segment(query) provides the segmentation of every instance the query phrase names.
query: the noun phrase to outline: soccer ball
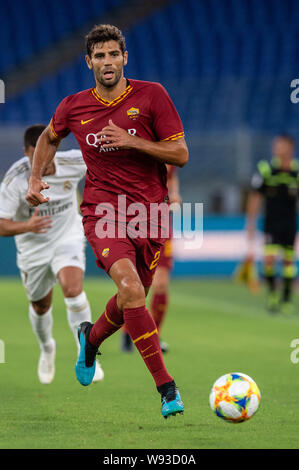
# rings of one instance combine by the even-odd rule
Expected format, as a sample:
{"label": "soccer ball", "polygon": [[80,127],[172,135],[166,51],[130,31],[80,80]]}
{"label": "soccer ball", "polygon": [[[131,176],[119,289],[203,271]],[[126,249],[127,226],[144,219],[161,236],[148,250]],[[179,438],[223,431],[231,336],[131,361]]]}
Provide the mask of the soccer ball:
{"label": "soccer ball", "polygon": [[209,399],[211,408],[215,412],[217,416],[227,421],[236,423],[245,421],[251,418],[257,411],[260,403],[261,395],[258,387],[251,377],[242,373],[229,373],[220,377],[214,384],[211,391]]}

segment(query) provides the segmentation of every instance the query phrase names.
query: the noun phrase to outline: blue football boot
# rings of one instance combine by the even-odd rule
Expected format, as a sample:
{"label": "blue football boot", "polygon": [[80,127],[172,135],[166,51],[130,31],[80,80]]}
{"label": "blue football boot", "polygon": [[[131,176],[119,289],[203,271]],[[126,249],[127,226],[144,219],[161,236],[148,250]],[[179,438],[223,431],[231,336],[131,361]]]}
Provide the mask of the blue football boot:
{"label": "blue football boot", "polygon": [[76,376],[79,382],[84,386],[88,386],[92,382],[95,372],[96,367],[96,363],[95,359],[97,354],[100,354],[97,347],[93,346],[88,340],[89,334],[93,324],[89,322],[85,321],[80,324],[78,328],[78,337],[80,345],[80,353],[76,363],[75,368]]}
{"label": "blue football boot", "polygon": [[166,420],[170,415],[174,416],[178,413],[183,414],[184,410],[184,405],[181,399],[180,394],[178,390],[174,381],[172,381],[157,388],[161,396],[162,409],[161,410],[162,415]]}

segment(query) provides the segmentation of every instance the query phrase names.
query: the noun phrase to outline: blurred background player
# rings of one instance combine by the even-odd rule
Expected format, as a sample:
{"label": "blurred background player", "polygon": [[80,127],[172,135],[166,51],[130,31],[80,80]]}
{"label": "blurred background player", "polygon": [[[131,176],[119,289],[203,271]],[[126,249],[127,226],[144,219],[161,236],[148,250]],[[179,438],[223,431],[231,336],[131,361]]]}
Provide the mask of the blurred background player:
{"label": "blurred background player", "polygon": [[[85,240],[82,228],[81,217],[78,212],[77,189],[78,183],[85,175],[86,169],[80,150],[71,150],[57,153],[55,159],[46,169],[44,174],[52,185],[52,199],[40,209],[30,208],[25,199],[32,160],[38,138],[45,128],[45,125],[34,125],[27,128],[24,135],[24,148],[25,156],[13,164],[6,174],[0,188],[0,236],[15,236],[17,251],[17,262],[29,301],[29,319],[41,349],[41,353],[38,365],[38,376],[41,383],[50,384],[55,376],[55,361],[56,343],[52,334],[53,319],[52,314],[52,297],[54,285],[59,282],[63,292],[69,325],[74,335],[79,353],[79,344],[77,336],[77,327],[84,320],[91,321],[91,313],[88,300],[82,288],[85,268]],[[104,374],[98,362],[94,381],[103,380]]]}
{"label": "blurred background player", "polygon": [[[151,296],[150,311],[155,321],[158,330],[160,341],[161,350],[164,353],[168,352],[169,348],[168,343],[162,341],[160,336],[162,324],[166,315],[169,303],[169,291],[170,275],[173,268],[172,230],[172,224],[171,221],[169,225],[170,229],[169,237],[165,242],[161,250],[158,265],[153,280],[151,288]],[[169,200],[170,204],[175,203],[181,204],[181,197],[179,191],[179,181],[177,173],[177,168],[167,164],[167,183]],[[130,352],[134,350],[130,336],[124,327],[122,331],[121,344],[121,350],[124,352]]]}
{"label": "blurred background player", "polygon": [[[247,211],[247,227],[249,243],[253,243],[256,227],[257,217],[263,201],[265,214],[264,229],[265,236],[264,255],[264,274],[269,290],[267,304],[269,311],[275,311],[279,309],[286,314],[293,313],[293,306],[291,302],[292,285],[297,273],[294,247],[297,228],[297,201],[299,185],[299,169],[298,162],[294,159],[295,149],[295,141],[291,136],[282,134],[275,137],[272,144],[272,153],[273,157],[270,163],[263,160],[258,163],[258,170],[252,179],[252,190],[249,197]],[[277,255],[281,252],[283,259],[283,270],[282,274],[283,280],[281,296],[277,290],[277,282],[276,263]]]}

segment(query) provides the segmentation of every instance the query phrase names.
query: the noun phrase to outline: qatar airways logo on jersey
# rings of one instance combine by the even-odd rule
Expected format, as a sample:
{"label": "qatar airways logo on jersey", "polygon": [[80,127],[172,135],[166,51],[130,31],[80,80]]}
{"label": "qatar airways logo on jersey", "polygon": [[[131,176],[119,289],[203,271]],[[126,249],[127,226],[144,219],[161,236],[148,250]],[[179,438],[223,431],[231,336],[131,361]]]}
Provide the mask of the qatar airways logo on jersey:
{"label": "qatar airways logo on jersey", "polygon": [[[119,147],[105,148],[104,148],[97,136],[97,135],[93,133],[90,133],[86,135],[86,142],[88,145],[96,148],[99,149],[99,152],[106,152],[117,151]],[[137,131],[133,128],[132,128],[127,131],[129,135],[135,136]],[[108,139],[105,143],[109,143]],[[107,136],[103,136],[104,139]]]}
{"label": "qatar airways logo on jersey", "polygon": [[[166,202],[158,203],[152,203],[148,206],[141,203],[127,203],[126,195],[118,195],[118,202],[116,208],[112,203],[104,202],[97,205],[95,211],[98,220],[95,226],[95,233],[98,239],[113,238],[135,238],[167,239],[172,232],[175,239],[183,239],[184,243],[184,249],[188,249],[192,250],[201,248],[203,241],[203,203],[185,203],[181,204],[177,203],[167,204]],[[109,257],[109,250],[104,254]],[[170,218],[170,210],[172,213],[172,222]]]}

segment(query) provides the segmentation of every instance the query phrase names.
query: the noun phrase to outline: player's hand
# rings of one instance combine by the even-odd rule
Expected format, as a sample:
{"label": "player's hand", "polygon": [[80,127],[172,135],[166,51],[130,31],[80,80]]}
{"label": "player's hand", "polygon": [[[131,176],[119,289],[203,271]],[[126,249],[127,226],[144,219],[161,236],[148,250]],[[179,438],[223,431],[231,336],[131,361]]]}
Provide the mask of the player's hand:
{"label": "player's hand", "polygon": [[52,226],[52,221],[50,217],[51,216],[39,216],[39,210],[40,209],[36,208],[33,215],[28,221],[28,231],[36,233],[47,233],[48,231]]}
{"label": "player's hand", "polygon": [[100,132],[96,134],[97,138],[104,148],[120,148],[125,149],[132,148],[134,144],[135,136],[129,135],[127,131],[115,125],[111,119],[109,121],[109,125],[104,127]]}
{"label": "player's hand", "polygon": [[37,206],[41,204],[45,203],[49,201],[49,197],[45,198],[41,193],[41,191],[50,188],[50,187],[47,183],[43,181],[38,178],[32,177],[30,177],[29,180],[28,191],[27,189],[26,199],[30,206]]}

